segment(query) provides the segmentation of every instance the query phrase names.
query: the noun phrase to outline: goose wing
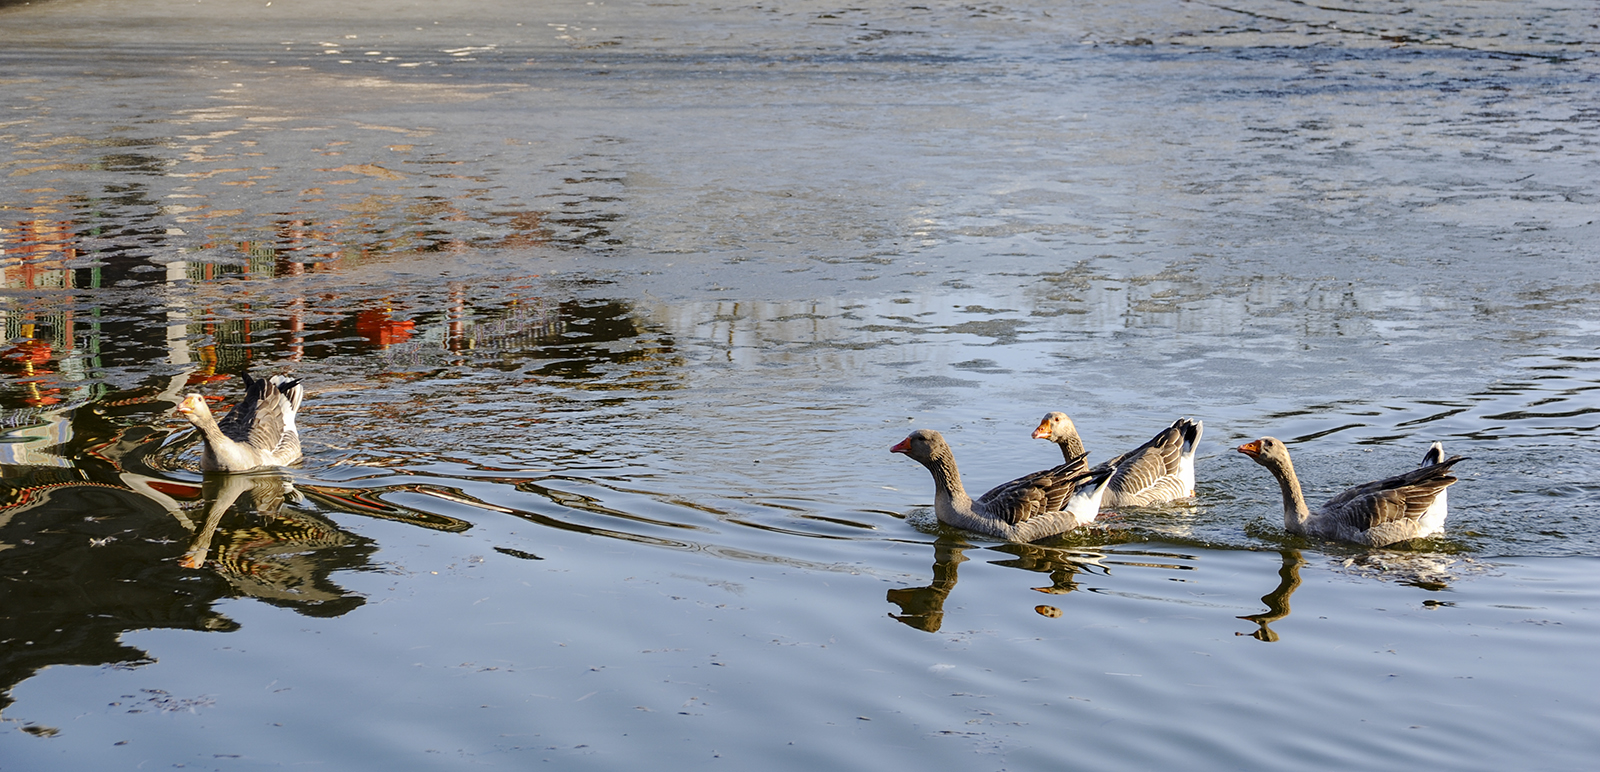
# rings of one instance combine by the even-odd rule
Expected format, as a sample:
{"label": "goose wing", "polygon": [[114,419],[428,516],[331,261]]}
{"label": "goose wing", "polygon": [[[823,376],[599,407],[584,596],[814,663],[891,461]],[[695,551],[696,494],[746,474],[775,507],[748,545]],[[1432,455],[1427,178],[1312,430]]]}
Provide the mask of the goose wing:
{"label": "goose wing", "polygon": [[1110,488],[1126,495],[1137,495],[1159,486],[1163,486],[1168,478],[1172,478],[1179,473],[1181,455],[1184,445],[1184,435],[1176,423],[1157,434],[1149,441],[1135,449],[1102,464],[1116,469],[1110,482]]}
{"label": "goose wing", "polygon": [[263,451],[274,452],[284,447],[294,430],[294,414],[301,398],[300,381],[277,375],[269,379],[257,379],[242,373],[245,384],[245,397],[217,422],[219,428],[225,436],[234,441]]}
{"label": "goose wing", "polygon": [[298,438],[294,421],[301,394],[300,381],[282,376],[273,376],[267,384],[262,402],[257,411],[257,420],[250,433],[250,444],[271,452],[288,451],[291,445],[298,447]]}
{"label": "goose wing", "polygon": [[217,423],[218,427],[226,437],[239,443],[252,444],[251,439],[252,432],[258,421],[267,387],[266,379],[253,379],[248,373],[241,374],[245,384],[245,396],[236,404]]}
{"label": "goose wing", "polygon": [[1075,460],[1053,468],[1039,471],[995,487],[978,498],[974,505],[985,513],[1013,525],[1020,524],[1039,514],[1063,510],[1082,476],[1089,473],[1082,455]]}
{"label": "goose wing", "polygon": [[1363,532],[1404,521],[1420,519],[1440,492],[1459,479],[1450,474],[1450,467],[1467,458],[1456,456],[1440,463],[1412,470],[1381,480],[1354,487],[1339,494],[1325,503],[1322,512],[1324,516],[1351,530]]}

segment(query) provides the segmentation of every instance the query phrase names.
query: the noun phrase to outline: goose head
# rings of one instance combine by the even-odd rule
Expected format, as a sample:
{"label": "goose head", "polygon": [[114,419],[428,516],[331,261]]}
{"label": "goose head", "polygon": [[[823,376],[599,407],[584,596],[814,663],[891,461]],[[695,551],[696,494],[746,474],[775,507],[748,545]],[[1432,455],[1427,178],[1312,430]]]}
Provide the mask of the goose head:
{"label": "goose head", "polygon": [[1289,458],[1287,447],[1278,439],[1269,436],[1238,446],[1236,450],[1248,456],[1257,463],[1270,469],[1283,469],[1288,466]]}
{"label": "goose head", "polygon": [[177,408],[177,412],[182,415],[192,423],[209,419],[213,415],[201,394],[192,393],[185,396]]}
{"label": "goose head", "polygon": [[1071,420],[1065,413],[1057,412],[1051,412],[1046,414],[1032,434],[1033,439],[1045,439],[1058,444],[1067,438],[1077,434],[1075,426]]}
{"label": "goose head", "polygon": [[927,467],[950,455],[949,446],[938,431],[923,429],[919,429],[914,431],[903,440],[891,447],[890,452],[903,454]]}

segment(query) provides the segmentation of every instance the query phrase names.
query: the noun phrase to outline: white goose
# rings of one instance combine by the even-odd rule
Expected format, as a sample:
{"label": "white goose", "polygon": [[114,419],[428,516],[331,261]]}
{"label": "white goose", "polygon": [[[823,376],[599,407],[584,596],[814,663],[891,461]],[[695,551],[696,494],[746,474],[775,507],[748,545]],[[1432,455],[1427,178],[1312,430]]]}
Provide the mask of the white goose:
{"label": "white goose", "polygon": [[[1146,506],[1193,496],[1195,487],[1195,454],[1203,429],[1203,422],[1181,417],[1138,448],[1101,463],[1096,468],[1111,467],[1115,470],[1102,504],[1108,508]],[[1085,454],[1082,441],[1071,419],[1061,411],[1047,413],[1032,435],[1035,439],[1047,439],[1058,444],[1067,460]]]}
{"label": "white goose", "polygon": [[1027,542],[1066,532],[1092,522],[1097,516],[1102,498],[1112,474],[1110,469],[1087,470],[1080,457],[1060,466],[1034,473],[996,487],[973,501],[965,491],[950,448],[938,431],[916,430],[889,450],[916,460],[931,472],[935,485],[934,511],[941,522],[1008,541]]}
{"label": "white goose", "polygon": [[1467,458],[1460,456],[1428,463],[1444,453],[1437,442],[1424,458],[1425,465],[1392,477],[1351,488],[1333,497],[1314,513],[1307,507],[1286,446],[1274,437],[1263,437],[1236,448],[1273,473],[1279,483],[1283,498],[1285,529],[1290,533],[1344,541],[1378,547],[1440,533],[1446,513],[1441,498],[1445,488],[1458,480],[1450,474],[1451,466]]}
{"label": "white goose", "polygon": [[242,472],[266,467],[287,465],[301,458],[301,447],[294,419],[303,398],[303,388],[298,380],[279,375],[266,379],[254,379],[244,373],[246,395],[219,421],[214,418],[203,397],[198,394],[188,394],[176,410],[200,431],[204,444],[200,467],[204,471]]}

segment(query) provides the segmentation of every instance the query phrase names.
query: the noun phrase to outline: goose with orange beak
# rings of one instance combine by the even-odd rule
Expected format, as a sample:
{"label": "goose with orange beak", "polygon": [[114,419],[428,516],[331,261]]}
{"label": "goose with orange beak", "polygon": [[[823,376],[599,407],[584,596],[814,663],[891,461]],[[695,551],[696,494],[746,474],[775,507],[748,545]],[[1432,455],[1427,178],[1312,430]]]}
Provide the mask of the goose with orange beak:
{"label": "goose with orange beak", "polygon": [[1098,514],[1102,498],[1113,471],[1109,469],[1088,470],[1081,457],[1056,467],[1034,473],[998,486],[973,501],[965,491],[949,445],[937,431],[923,429],[915,431],[891,448],[891,452],[903,454],[925,466],[933,476],[935,487],[934,507],[937,518],[944,523],[1008,541],[1028,542],[1063,533],[1093,522]]}
{"label": "goose with orange beak", "polygon": [[[1453,465],[1467,459],[1461,456],[1443,459],[1391,477],[1351,488],[1333,497],[1314,513],[1308,508],[1286,446],[1275,437],[1264,437],[1238,446],[1237,450],[1272,472],[1279,483],[1283,498],[1285,530],[1290,533],[1380,547],[1442,532],[1445,511],[1431,509],[1441,498],[1446,487],[1458,481],[1450,472]],[[1434,458],[1431,448],[1425,462]]]}
{"label": "goose with orange beak", "polygon": [[[1138,448],[1100,463],[1115,469],[1101,505],[1110,508],[1147,506],[1195,496],[1195,454],[1203,429],[1203,422],[1187,418],[1180,418]],[[1062,412],[1047,413],[1032,435],[1034,439],[1048,439],[1059,446],[1066,460],[1085,453],[1081,439],[1071,419]]]}
{"label": "goose with orange beak", "polygon": [[265,379],[255,379],[245,373],[246,396],[219,420],[215,418],[201,395],[192,393],[184,397],[176,411],[200,431],[204,446],[199,467],[204,471],[243,472],[268,467],[288,465],[299,459],[302,452],[295,419],[303,397],[303,388],[299,380],[280,375]]}

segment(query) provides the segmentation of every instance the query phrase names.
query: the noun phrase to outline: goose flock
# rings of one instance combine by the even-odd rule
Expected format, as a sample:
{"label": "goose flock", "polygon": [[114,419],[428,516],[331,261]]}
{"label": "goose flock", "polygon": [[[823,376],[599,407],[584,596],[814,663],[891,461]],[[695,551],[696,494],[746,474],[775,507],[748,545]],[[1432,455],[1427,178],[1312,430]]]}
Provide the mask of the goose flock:
{"label": "goose flock", "polygon": [[[1008,541],[1031,541],[1067,532],[1093,522],[1102,508],[1143,507],[1195,496],[1195,453],[1204,427],[1201,421],[1181,417],[1141,446],[1091,467],[1076,427],[1065,413],[1053,412],[1046,414],[1031,436],[1058,444],[1065,463],[1000,485],[974,500],[965,491],[950,447],[938,431],[919,429],[889,449],[922,463],[934,477],[934,511],[940,522]],[[1450,471],[1464,456],[1445,458],[1441,443],[1434,441],[1417,468],[1345,490],[1314,511],[1307,506],[1285,444],[1273,437],[1263,437],[1236,448],[1275,475],[1283,495],[1285,531],[1294,534],[1379,547],[1442,533],[1447,511],[1446,488],[1458,480]]]}
{"label": "goose flock", "polygon": [[[923,464],[934,478],[936,517],[943,523],[1008,541],[1029,542],[1067,532],[1092,523],[1103,508],[1144,507],[1195,496],[1195,455],[1203,430],[1203,422],[1181,417],[1142,445],[1091,467],[1075,425],[1065,413],[1046,413],[1031,436],[1058,444],[1064,463],[999,485],[973,500],[964,487],[951,448],[939,431],[918,429],[889,449]],[[1236,448],[1275,475],[1282,491],[1286,532],[1377,547],[1442,533],[1447,513],[1446,488],[1458,480],[1450,471],[1464,456],[1445,457],[1441,443],[1433,442],[1417,468],[1345,490],[1313,512],[1306,503],[1286,445],[1269,435]],[[199,430],[204,446],[199,466],[202,470],[236,473],[292,464],[302,455],[295,419],[305,393],[299,380],[280,375],[258,380],[244,373],[245,397],[218,421],[200,394],[187,394],[176,410]]]}

